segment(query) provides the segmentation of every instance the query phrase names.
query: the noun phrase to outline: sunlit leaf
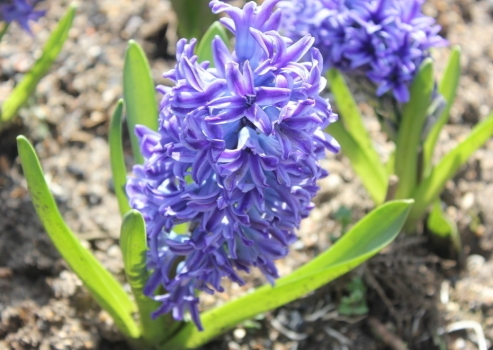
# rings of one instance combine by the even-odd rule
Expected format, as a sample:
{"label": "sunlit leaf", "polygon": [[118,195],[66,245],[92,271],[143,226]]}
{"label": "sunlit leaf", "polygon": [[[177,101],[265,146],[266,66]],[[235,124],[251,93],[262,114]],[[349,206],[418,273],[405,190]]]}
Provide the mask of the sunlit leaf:
{"label": "sunlit leaf", "polygon": [[[454,249],[456,253],[461,253],[461,240],[460,235],[458,231],[457,225],[447,215],[442,209],[440,200],[436,200],[428,217],[426,225],[431,234],[435,236],[435,241],[439,241],[440,245],[447,244]],[[447,248],[446,246],[441,248]]]}
{"label": "sunlit leaf", "polygon": [[402,120],[398,132],[395,155],[395,173],[399,179],[396,195],[397,199],[410,197],[418,182],[418,171],[419,167],[418,160],[421,138],[427,115],[427,111],[430,106],[434,83],[432,59],[425,59],[412,83],[410,101],[404,106]]}
{"label": "sunlit leaf", "polygon": [[327,131],[330,134],[341,144],[341,150],[350,160],[353,168],[360,178],[376,204],[380,204],[384,201],[387,190],[388,180],[387,172],[381,160],[374,147],[370,137],[361,120],[363,120],[358,107],[342,75],[336,69],[332,69],[326,74],[335,100],[340,120],[330,125]]}
{"label": "sunlit leaf", "polygon": [[317,271],[333,265],[338,265],[343,261],[356,259],[365,256],[373,255],[393,240],[400,231],[405,221],[414,202],[413,200],[398,200],[387,202],[378,207],[363,218],[328,250],[318,256],[289,275],[279,280],[280,284],[293,281]]}
{"label": "sunlit leaf", "polygon": [[343,126],[341,122],[337,121],[329,126],[326,131],[328,133],[336,139],[340,144],[342,153],[350,160],[353,170],[359,175],[360,179],[376,204],[384,201],[387,189],[387,178],[380,175],[380,170],[375,169],[380,167],[374,163],[372,159],[373,157],[367,153],[368,149],[361,146]]}
{"label": "sunlit leaf", "polygon": [[446,99],[446,106],[439,118],[433,126],[430,131],[425,142],[423,150],[423,155],[424,159],[423,163],[424,167],[424,177],[428,176],[432,167],[432,160],[435,148],[440,132],[449,119],[450,110],[455,99],[457,89],[461,72],[460,60],[461,56],[461,51],[460,47],[456,46],[452,49],[448,63],[443,76],[440,82],[438,91]]}
{"label": "sunlit leaf", "polygon": [[159,308],[160,304],[144,295],[143,290],[149,276],[146,264],[146,255],[147,249],[145,223],[141,214],[135,210],[131,210],[124,215],[121,230],[120,241],[120,245],[122,252],[127,280],[130,285],[139,310],[142,335],[148,345],[155,345],[163,342],[167,337],[171,333],[179,326],[179,322],[174,322],[170,314],[152,320],[151,313]]}
{"label": "sunlit leaf", "polygon": [[428,208],[439,195],[445,186],[446,181],[452,178],[460,167],[465,164],[471,155],[478,149],[489,139],[493,136],[493,114],[490,114],[485,120],[476,125],[466,139],[441,159],[441,160],[432,170],[429,177],[425,178],[413,194],[416,203],[413,207],[409,216],[408,221],[409,225],[413,225],[424,215]]}
{"label": "sunlit leaf", "polygon": [[209,28],[200,41],[197,48],[196,53],[199,58],[199,62],[206,61],[210,61],[210,67],[213,68],[214,66],[213,56],[212,49],[212,42],[215,37],[219,36],[227,45],[229,40],[225,29],[220,22],[216,21]]}
{"label": "sunlit leaf", "polygon": [[99,305],[111,315],[115,323],[123,334],[130,339],[139,339],[140,331],[131,315],[135,310],[135,306],[121,286],[116,280],[79,241],[66,224],[60,214],[46,182],[38,159],[32,146],[25,137],[19,136],[16,140],[24,174],[26,178],[30,195],[37,213],[47,233],[58,251],[73,271],[82,281]]}
{"label": "sunlit leaf", "polygon": [[131,140],[134,159],[136,163],[142,164],[144,160],[141,154],[138,139],[134,132],[136,124],[144,125],[153,130],[158,130],[158,105],[156,100],[155,89],[148,61],[143,50],[137,42],[130,40],[128,44],[125,56],[123,77],[124,93],[124,97],[127,119],[128,128]]}
{"label": "sunlit leaf", "polygon": [[122,216],[131,209],[124,188],[126,181],[126,171],[122,141],[122,124],[123,110],[124,104],[121,98],[118,102],[111,119],[109,130],[110,164],[111,162],[112,176],[115,192],[118,202],[120,213]]}

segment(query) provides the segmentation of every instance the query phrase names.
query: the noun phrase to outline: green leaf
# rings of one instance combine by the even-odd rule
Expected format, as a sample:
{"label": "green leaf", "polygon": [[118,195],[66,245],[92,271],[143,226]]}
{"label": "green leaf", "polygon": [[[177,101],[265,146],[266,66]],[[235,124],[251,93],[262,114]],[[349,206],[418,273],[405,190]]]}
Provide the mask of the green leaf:
{"label": "green leaf", "polygon": [[38,83],[48,71],[59,54],[68,36],[68,33],[72,25],[76,10],[76,5],[71,5],[54,30],[45,44],[40,58],[35,63],[31,69],[22,79],[3,103],[1,107],[0,125],[8,121],[14,117],[22,106],[33,93]]}
{"label": "green leaf", "polygon": [[127,337],[131,339],[139,339],[140,331],[132,317],[135,306],[116,279],[107,271],[87,249],[83,247],[77,238],[66,225],[58,210],[54,199],[44,178],[40,163],[32,146],[24,136],[19,136],[16,140],[24,174],[26,178],[31,198],[37,213],[42,222],[45,229],[56,248],[74,272],[82,281],[99,305],[111,315],[120,331]]}
{"label": "green leaf", "polygon": [[320,270],[328,266],[338,265],[343,261],[361,258],[364,254],[373,255],[392,241],[399,232],[405,221],[414,202],[414,200],[404,200],[390,201],[383,204],[372,211],[361,220],[340,239],[336,243],[333,247],[315,258],[286,277],[280,279],[281,283],[288,281],[292,281],[308,275],[314,271]]}
{"label": "green leaf", "polygon": [[239,298],[202,314],[201,318],[205,329],[200,333],[192,323],[188,323],[178,332],[176,336],[163,346],[162,349],[192,349],[204,344],[216,336],[230,329],[240,322],[252,318],[257,314],[271,310],[294,300],[322,286],[354,268],[376,254],[396,237],[403,225],[412,204],[412,200],[389,202],[374,210],[359,222],[327,251],[291,274],[276,281],[275,286],[266,285],[247,295]]}
{"label": "green leaf", "polygon": [[10,23],[6,22],[4,22],[2,26],[2,29],[0,31],[0,42],[1,42],[4,36],[8,30],[9,26],[10,28]]}
{"label": "green leaf", "polygon": [[396,144],[395,159],[395,174],[398,176],[399,180],[395,198],[409,198],[417,185],[418,179],[418,159],[422,134],[431,100],[434,84],[432,60],[429,58],[424,61],[412,83],[410,101],[404,106],[402,120],[398,132]]}
{"label": "green leaf", "polygon": [[209,6],[209,0],[171,0],[171,4],[175,12],[178,19],[178,33],[180,37],[189,39],[194,38],[201,38],[209,27],[218,17],[214,14],[213,14]]}
{"label": "green leaf", "polygon": [[364,315],[368,313],[369,309],[366,302],[366,287],[361,277],[356,276],[352,280],[347,286],[346,288],[350,295],[342,297],[338,310],[339,314],[344,315],[350,316],[355,315]]}
{"label": "green leaf", "polygon": [[362,122],[362,118],[357,105],[342,75],[336,69],[331,69],[327,74],[327,78],[337,106],[342,125],[338,122],[331,124],[327,130],[341,145],[342,152],[348,157],[351,162],[353,168],[360,178],[376,204],[380,204],[384,201],[388,184],[388,179],[387,172],[379,156],[375,150],[371,139]]}
{"label": "green leaf", "polygon": [[447,244],[451,244],[453,248],[457,253],[461,253],[461,240],[460,235],[458,231],[457,225],[450,219],[442,209],[440,200],[437,199],[427,219],[427,227],[440,243],[440,245]]}
{"label": "green leaf", "polygon": [[216,20],[209,28],[200,41],[196,53],[200,62],[206,61],[210,61],[210,67],[214,69],[214,64],[212,48],[212,40],[218,35],[227,46],[229,40],[226,31],[221,23]]}
{"label": "green leaf", "polygon": [[451,235],[453,228],[449,222],[444,215],[444,213],[441,208],[440,200],[436,200],[434,205],[427,220],[427,227],[434,232],[433,233],[442,237],[447,237]]}
{"label": "green leaf", "polygon": [[126,182],[126,171],[122,141],[122,126],[123,110],[124,104],[122,98],[118,102],[110,121],[109,134],[110,160],[112,173],[112,177],[116,195],[118,202],[120,213],[122,216],[131,209],[124,189]]}
{"label": "green leaf", "polygon": [[460,60],[461,58],[461,50],[459,46],[452,47],[452,49],[448,63],[438,89],[440,94],[446,99],[446,106],[439,118],[430,130],[424,145],[424,176],[428,176],[432,167],[432,160],[435,148],[440,132],[449,119],[450,110],[455,99],[457,89],[461,72]]}
{"label": "green leaf", "polygon": [[330,69],[327,74],[327,79],[329,83],[331,92],[333,93],[337,108],[342,122],[346,130],[352,135],[358,135],[354,138],[366,146],[372,146],[372,142],[362,122],[362,116],[349,88],[346,83],[344,78],[338,70],[334,69]]}
{"label": "green leaf", "polygon": [[143,290],[149,276],[146,264],[146,255],[147,249],[145,223],[141,214],[136,210],[131,210],[124,215],[121,228],[120,245],[122,252],[127,280],[130,285],[139,310],[142,335],[148,345],[156,345],[163,342],[168,336],[172,332],[178,327],[180,323],[174,322],[170,314],[152,320],[151,313],[160,308],[160,303],[155,301],[144,295]]}
{"label": "green leaf", "polygon": [[137,124],[144,125],[153,130],[158,130],[158,106],[155,95],[155,89],[148,61],[143,50],[137,42],[130,40],[125,54],[123,78],[125,107],[127,112],[127,121],[135,163],[143,164],[144,160],[141,154],[138,139],[134,131]]}
{"label": "green leaf", "polygon": [[360,179],[376,204],[381,203],[384,201],[387,189],[387,176],[381,174],[379,165],[381,164],[380,159],[375,165],[373,157],[371,154],[373,149],[366,148],[356,141],[348,131],[347,131],[339,120],[329,125],[329,127],[325,130],[338,141],[341,147],[341,150],[345,156],[347,156],[351,163],[353,170],[359,175]]}
{"label": "green leaf", "polygon": [[460,167],[467,161],[469,157],[489,139],[493,136],[493,114],[492,112],[486,119],[475,126],[467,138],[445,156],[441,160],[431,172],[429,176],[421,183],[413,194],[416,203],[411,210],[406,227],[413,227],[416,223],[425,213],[428,208],[439,195],[443,189],[447,180],[451,179]]}

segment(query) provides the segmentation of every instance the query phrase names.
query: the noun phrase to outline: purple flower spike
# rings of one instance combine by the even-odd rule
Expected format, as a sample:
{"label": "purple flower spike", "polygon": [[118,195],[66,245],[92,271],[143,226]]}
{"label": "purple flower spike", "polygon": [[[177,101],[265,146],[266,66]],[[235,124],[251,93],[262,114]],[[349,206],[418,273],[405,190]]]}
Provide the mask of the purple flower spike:
{"label": "purple flower spike", "polygon": [[[276,32],[280,23],[280,12],[271,13],[278,0],[266,0],[261,7],[250,1],[242,10],[218,0],[212,0],[210,5],[214,13],[225,12],[230,16],[222,21],[236,36],[235,50],[231,52],[218,36],[212,41],[214,68],[209,68],[209,62],[200,62],[194,51],[196,40],[178,42],[175,68],[164,75],[176,83],[173,88],[157,87],[163,96],[160,106],[159,129],[157,133],[139,125],[135,131],[140,140],[145,163],[134,167],[134,177],[129,178],[126,189],[132,207],[140,211],[145,218],[149,245],[148,266],[152,273],[145,292],[163,304],[153,316],[171,312],[175,319],[181,320],[188,311],[198,328],[202,329],[199,318],[197,290],[212,293],[223,290],[221,282],[225,277],[241,285],[244,281],[237,273],[257,266],[271,283],[279,276],[274,261],[288,254],[288,245],[296,241],[295,230],[313,207],[312,199],[318,190],[316,181],[328,174],[320,167],[319,159],[324,158],[326,150],[337,153],[339,146],[335,140],[324,132],[325,128],[337,119],[327,100],[319,96],[327,81],[321,76],[323,62],[319,51],[312,47],[313,39],[307,36],[294,43]],[[189,233],[175,234],[172,228],[181,223],[189,223]],[[154,295],[160,286],[168,292],[162,295]],[[303,57],[309,57],[305,62],[297,62]]]}
{"label": "purple flower spike", "polygon": [[30,33],[29,21],[36,21],[45,14],[46,11],[39,11],[33,10],[36,4],[43,0],[0,0],[0,16],[3,21],[10,23],[14,21],[18,23],[23,29]]}
{"label": "purple flower spike", "polygon": [[325,68],[334,67],[357,79],[365,75],[376,87],[375,94],[380,97],[390,91],[398,102],[405,103],[409,101],[409,86],[423,60],[428,57],[430,48],[447,45],[446,41],[438,35],[440,28],[433,19],[424,15],[421,11],[423,0],[284,0],[278,4],[283,10],[282,26],[285,33],[295,41],[310,32],[315,38],[315,46],[320,50],[325,61]]}

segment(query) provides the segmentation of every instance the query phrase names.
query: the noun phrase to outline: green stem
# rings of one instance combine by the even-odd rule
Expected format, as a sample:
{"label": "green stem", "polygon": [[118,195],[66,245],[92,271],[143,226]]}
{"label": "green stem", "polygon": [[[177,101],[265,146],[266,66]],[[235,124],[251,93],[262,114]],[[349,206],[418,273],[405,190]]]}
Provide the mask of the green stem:
{"label": "green stem", "polygon": [[10,23],[5,22],[3,27],[1,31],[0,32],[0,42],[2,41],[3,37],[7,31],[9,27]]}

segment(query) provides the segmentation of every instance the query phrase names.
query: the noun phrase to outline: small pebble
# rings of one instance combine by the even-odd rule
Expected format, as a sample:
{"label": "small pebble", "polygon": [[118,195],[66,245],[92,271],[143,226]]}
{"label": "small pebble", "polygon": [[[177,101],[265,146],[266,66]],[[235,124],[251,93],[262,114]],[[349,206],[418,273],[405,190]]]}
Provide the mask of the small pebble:
{"label": "small pebble", "polygon": [[228,350],[241,350],[241,348],[239,344],[233,341],[229,341],[231,342],[228,342]]}
{"label": "small pebble", "polygon": [[83,169],[77,165],[71,164],[70,163],[67,167],[67,171],[71,174],[75,176],[77,180],[82,180],[85,178],[85,174]]}
{"label": "small pebble", "polygon": [[464,339],[463,338],[460,338],[456,339],[456,340],[454,345],[456,349],[465,349],[466,345],[466,343]]}
{"label": "small pebble", "polygon": [[324,189],[328,192],[331,193],[338,193],[343,183],[343,179],[337,174],[332,174],[326,178],[323,184]]}
{"label": "small pebble", "polygon": [[468,271],[471,272],[476,272],[480,270],[481,268],[485,263],[485,259],[482,255],[473,254],[468,257],[466,261],[466,266]]}
{"label": "small pebble", "polygon": [[121,255],[120,247],[117,245],[112,245],[107,251],[108,256],[111,257],[120,257]]}
{"label": "small pebble", "polygon": [[474,204],[475,200],[475,196],[472,192],[468,192],[462,197],[461,201],[460,206],[462,210],[466,211],[472,208]]}
{"label": "small pebble", "polygon": [[245,329],[241,328],[238,328],[234,330],[233,334],[236,339],[239,340],[243,339],[246,335],[246,333]]}

